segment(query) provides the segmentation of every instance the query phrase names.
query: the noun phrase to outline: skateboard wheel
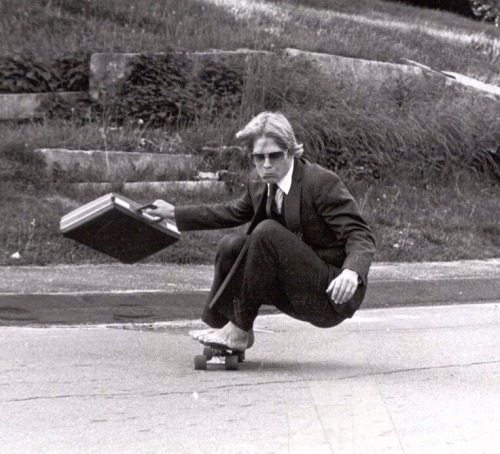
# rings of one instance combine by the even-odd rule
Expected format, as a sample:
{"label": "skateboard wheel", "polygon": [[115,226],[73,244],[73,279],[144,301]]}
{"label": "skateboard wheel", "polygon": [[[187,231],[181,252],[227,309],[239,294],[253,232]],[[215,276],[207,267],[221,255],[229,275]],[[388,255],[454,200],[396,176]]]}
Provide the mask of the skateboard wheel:
{"label": "skateboard wheel", "polygon": [[238,355],[229,355],[225,357],[225,364],[226,370],[237,370],[238,368]]}
{"label": "skateboard wheel", "polygon": [[195,369],[196,370],[206,370],[207,368],[207,357],[203,355],[196,355],[194,359]]}
{"label": "skateboard wheel", "polygon": [[244,362],[245,358],[245,352],[243,351],[241,351],[237,353],[238,358],[238,362]]}
{"label": "skateboard wheel", "polygon": [[204,347],[203,351],[203,355],[207,357],[207,360],[211,360],[213,357],[213,352],[212,348],[208,347]]}

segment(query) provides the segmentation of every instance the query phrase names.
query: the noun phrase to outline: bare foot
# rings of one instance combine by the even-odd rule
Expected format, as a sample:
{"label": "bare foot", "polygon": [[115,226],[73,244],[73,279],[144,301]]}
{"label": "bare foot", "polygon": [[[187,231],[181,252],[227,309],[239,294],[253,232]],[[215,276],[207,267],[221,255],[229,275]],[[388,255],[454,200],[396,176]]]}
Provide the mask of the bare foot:
{"label": "bare foot", "polygon": [[194,339],[197,340],[201,340],[203,337],[216,331],[216,329],[214,328],[210,328],[206,329],[198,330],[193,330],[189,332],[189,336]]}
{"label": "bare foot", "polygon": [[249,331],[245,331],[239,328],[231,322],[228,322],[224,327],[220,329],[199,337],[197,340],[204,343],[213,343],[225,345],[230,349],[239,351],[243,351],[251,347],[254,343],[254,335],[253,330]]}

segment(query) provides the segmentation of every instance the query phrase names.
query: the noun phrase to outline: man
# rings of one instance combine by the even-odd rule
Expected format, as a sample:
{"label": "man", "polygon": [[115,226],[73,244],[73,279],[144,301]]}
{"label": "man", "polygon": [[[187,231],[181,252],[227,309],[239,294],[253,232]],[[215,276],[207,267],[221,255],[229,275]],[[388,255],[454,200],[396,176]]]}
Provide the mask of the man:
{"label": "man", "polygon": [[248,147],[255,165],[242,196],[230,202],[212,205],[175,207],[162,200],[154,201],[157,208],[147,211],[151,214],[176,221],[179,230],[214,229],[232,227],[251,222],[246,234],[228,234],[221,239],[216,256],[214,281],[202,318],[211,328],[190,333],[191,337],[207,345],[222,345],[229,349],[243,351],[254,344],[253,324],[261,304],[271,304],[286,314],[319,327],[333,327],[354,314],[365,296],[369,268],[375,252],[375,240],[368,226],[360,214],[356,203],[336,174],[300,158],[304,148],[298,144],[289,121],[280,113],[262,112],[236,135]]}

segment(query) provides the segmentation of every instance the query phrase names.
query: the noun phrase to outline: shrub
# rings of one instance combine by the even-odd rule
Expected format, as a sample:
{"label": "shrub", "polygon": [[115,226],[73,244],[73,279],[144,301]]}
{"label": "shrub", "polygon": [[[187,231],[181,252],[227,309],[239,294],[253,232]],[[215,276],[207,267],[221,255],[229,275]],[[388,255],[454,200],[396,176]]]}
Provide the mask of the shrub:
{"label": "shrub", "polygon": [[54,60],[53,64],[55,72],[60,76],[60,84],[57,90],[64,91],[88,91],[89,87],[90,67],[90,53],[75,53],[67,54]]}
{"label": "shrub", "polygon": [[32,55],[27,54],[10,56],[0,58],[0,93],[42,93],[60,91],[84,91],[88,90],[90,54],[72,53],[50,61],[41,61]]}
{"label": "shrub", "polygon": [[493,23],[496,27],[500,27],[500,0],[470,0],[472,9],[475,16],[479,18],[480,20]]}
{"label": "shrub", "polygon": [[46,164],[42,157],[33,153],[28,144],[20,142],[11,142],[2,145],[0,149],[0,161],[1,165],[0,178],[4,183],[8,183],[15,186],[17,191],[35,190],[38,191],[47,186],[46,176]]}
{"label": "shrub", "polygon": [[398,0],[404,3],[416,6],[435,9],[439,9],[449,11],[469,17],[472,16],[472,11],[471,6],[469,0]]}
{"label": "shrub", "polygon": [[50,65],[35,61],[32,57],[24,55],[25,56],[17,55],[19,56],[5,57],[0,60],[0,93],[25,93],[48,92],[55,91],[60,84],[60,80],[58,75]]}
{"label": "shrub", "polygon": [[198,70],[191,57],[184,53],[170,51],[164,55],[140,55],[109,112],[110,118],[119,122],[129,119],[140,119],[152,126],[189,124],[200,118],[211,121],[215,116],[232,116],[241,102],[243,83],[242,68],[228,66],[224,62],[210,61],[201,63]]}

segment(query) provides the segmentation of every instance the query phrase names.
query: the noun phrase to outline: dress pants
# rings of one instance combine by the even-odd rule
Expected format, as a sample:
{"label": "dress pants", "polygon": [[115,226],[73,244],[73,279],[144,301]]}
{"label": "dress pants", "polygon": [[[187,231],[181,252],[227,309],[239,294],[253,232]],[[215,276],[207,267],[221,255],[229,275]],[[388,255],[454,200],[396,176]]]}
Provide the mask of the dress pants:
{"label": "dress pants", "polygon": [[245,331],[251,330],[261,305],[272,305],[282,312],[296,319],[308,322],[319,327],[332,327],[342,322],[346,317],[337,312],[326,291],[330,281],[340,274],[341,270],[322,261],[311,248],[298,237],[275,220],[267,219],[258,224],[249,236],[241,234],[230,234],[223,237],[219,243],[215,263],[215,275],[208,302],[210,302],[231,269],[247,239],[251,242],[244,258],[223,295],[211,309],[207,302],[202,318],[205,323],[214,328],[222,328],[229,320]]}

